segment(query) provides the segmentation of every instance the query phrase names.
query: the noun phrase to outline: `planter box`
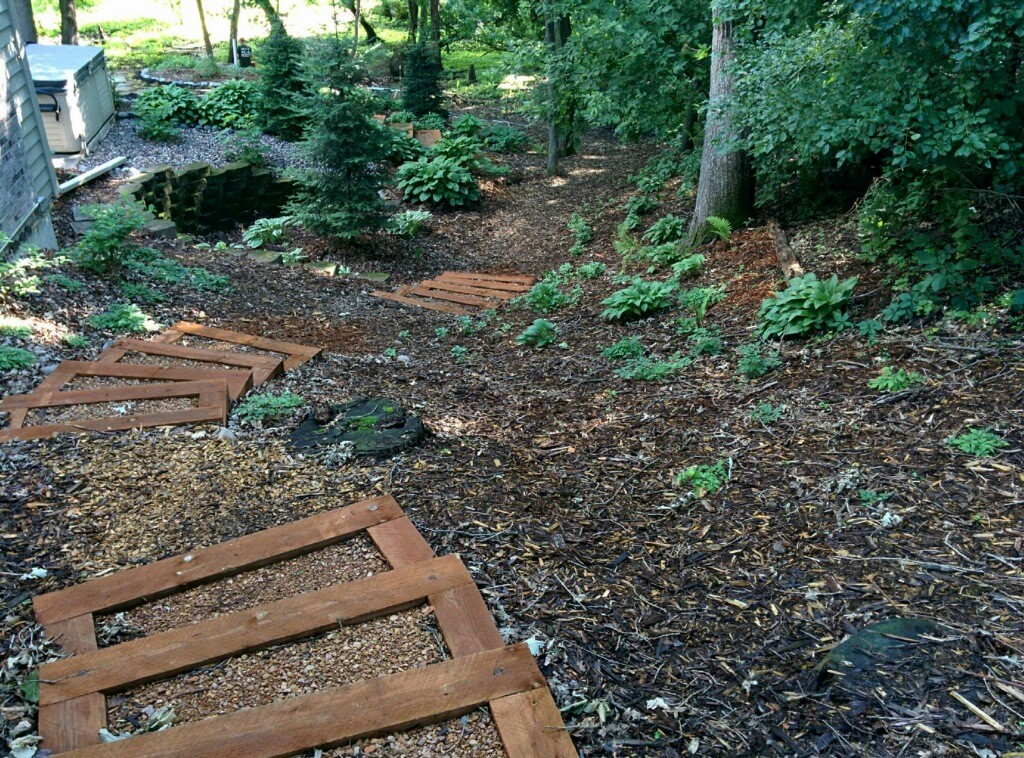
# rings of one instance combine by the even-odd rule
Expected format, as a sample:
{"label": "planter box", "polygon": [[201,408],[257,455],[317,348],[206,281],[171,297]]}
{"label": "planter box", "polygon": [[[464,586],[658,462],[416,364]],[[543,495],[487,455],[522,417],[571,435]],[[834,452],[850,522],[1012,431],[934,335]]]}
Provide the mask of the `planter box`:
{"label": "planter box", "polygon": [[439,141],[442,137],[441,130],[432,129],[428,130],[415,130],[413,137],[422,145],[429,148]]}

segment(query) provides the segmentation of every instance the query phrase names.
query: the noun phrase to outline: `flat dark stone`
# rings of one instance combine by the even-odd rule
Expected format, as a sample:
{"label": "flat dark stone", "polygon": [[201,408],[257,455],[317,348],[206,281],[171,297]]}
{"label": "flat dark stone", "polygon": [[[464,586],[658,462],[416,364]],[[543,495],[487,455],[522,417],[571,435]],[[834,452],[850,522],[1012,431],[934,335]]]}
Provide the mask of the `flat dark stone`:
{"label": "flat dark stone", "polygon": [[392,400],[381,398],[360,398],[341,405],[329,407],[329,418],[318,418],[311,414],[290,436],[292,447],[297,450],[309,450],[346,442],[354,443],[353,454],[364,456],[386,457],[420,444],[426,437],[427,430],[420,419],[406,414],[405,410]]}

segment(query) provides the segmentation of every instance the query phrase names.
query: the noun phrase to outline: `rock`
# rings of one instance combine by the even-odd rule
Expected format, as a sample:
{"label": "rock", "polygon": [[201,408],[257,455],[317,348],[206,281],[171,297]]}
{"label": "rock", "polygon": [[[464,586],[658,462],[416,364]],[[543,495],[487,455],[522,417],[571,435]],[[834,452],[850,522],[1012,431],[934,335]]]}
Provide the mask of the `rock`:
{"label": "rock", "polygon": [[148,222],[142,227],[142,231],[154,236],[172,239],[176,238],[178,234],[178,230],[176,224],[171,221],[163,219],[155,219]]}
{"label": "rock", "polygon": [[270,264],[280,264],[283,258],[282,253],[275,251],[253,251],[248,253],[248,257],[252,260]]}

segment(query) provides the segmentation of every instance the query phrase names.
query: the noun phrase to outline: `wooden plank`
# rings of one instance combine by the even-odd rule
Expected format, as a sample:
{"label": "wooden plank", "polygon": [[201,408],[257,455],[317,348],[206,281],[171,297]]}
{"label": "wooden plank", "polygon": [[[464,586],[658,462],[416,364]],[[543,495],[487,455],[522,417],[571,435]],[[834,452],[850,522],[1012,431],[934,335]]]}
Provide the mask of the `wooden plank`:
{"label": "wooden plank", "polygon": [[475,654],[483,651],[502,647],[505,643],[483,598],[475,584],[468,584],[444,592],[430,595],[429,602],[433,607],[438,626],[450,653],[456,657]]}
{"label": "wooden plank", "polygon": [[[111,347],[105,350],[98,356],[97,360],[101,362],[107,362],[114,363],[120,361],[130,350]],[[172,330],[168,330],[151,338],[152,342],[171,343],[181,338],[181,333]]]}
{"label": "wooden plank", "polygon": [[[43,381],[37,386],[36,391],[56,391],[74,378],[61,372],[58,365],[58,369],[43,379]],[[30,410],[29,408],[20,408],[10,410],[9,429],[11,430],[18,429],[22,427]]]}
{"label": "wooden plank", "polygon": [[36,620],[43,625],[88,613],[101,613],[124,609],[205,583],[311,552],[341,542],[374,525],[403,517],[402,509],[391,496],[385,495],[213,545],[85,582],[65,589],[34,597],[33,602]]}
{"label": "wooden plank", "polygon": [[17,440],[26,441],[46,438],[61,433],[110,432],[193,423],[218,422],[223,423],[226,411],[223,406],[202,408],[193,408],[180,411],[173,411],[92,419],[59,424],[32,426],[13,429],[0,430],[0,443]]}
{"label": "wooden plank", "polygon": [[237,612],[228,613],[184,627],[125,642],[114,646],[45,664],[40,669],[39,704],[49,704],[95,692],[110,693],[160,679],[229,657],[318,634],[343,625],[350,625],[425,603],[430,595],[473,582],[470,574],[457,556],[450,555]]}
{"label": "wooden plank", "polygon": [[[43,739],[42,747],[56,753],[72,750],[100,743],[99,730],[107,726],[105,698],[102,694],[93,693],[54,704],[40,707],[38,715],[38,730]],[[90,612],[79,616],[45,625],[44,632],[59,644],[63,652],[74,655],[98,649],[93,616]]]}
{"label": "wooden plank", "polygon": [[[232,400],[236,400],[252,388],[252,375],[248,370],[224,368],[202,368],[183,366],[165,366],[144,364],[74,361],[63,361],[53,374],[67,375],[69,381],[79,377],[127,378],[151,381],[195,381],[221,379],[227,382]],[[41,384],[36,393],[44,388]]]}
{"label": "wooden plank", "polygon": [[392,293],[380,291],[374,291],[369,294],[374,297],[388,300],[406,305],[409,305],[456,315],[469,315],[472,313],[464,309],[420,299],[406,297]]}
{"label": "wooden plank", "polygon": [[404,516],[367,529],[368,534],[385,559],[395,569],[401,568],[432,559],[435,555],[430,546],[408,518]]}
{"label": "wooden plank", "polygon": [[543,687],[543,679],[526,645],[516,645],[389,675],[248,709],[65,754],[67,758],[282,758],[319,748],[340,747],[356,740],[458,717],[489,701],[494,701],[515,693]]}
{"label": "wooden plank", "polygon": [[489,704],[493,717],[509,758],[577,758],[578,754],[569,736],[557,707],[548,689],[543,687],[491,700]]}
{"label": "wooden plank", "polygon": [[58,195],[63,195],[114,169],[127,162],[127,157],[121,156],[104,163],[77,176],[63,183],[58,186]]}
{"label": "wooden plank", "polygon": [[496,306],[496,303],[487,299],[466,295],[462,295],[418,287],[412,287],[409,292],[410,295],[425,297],[448,302],[453,302],[458,304],[482,308],[492,308]]}
{"label": "wooden plank", "polygon": [[20,395],[11,395],[0,401],[0,409],[19,408],[27,408],[38,409],[79,405],[139,400],[153,400],[192,397],[198,397],[204,394],[227,395],[227,385],[225,379],[212,380],[173,382],[144,385],[124,385],[72,391],[49,391]]}
{"label": "wooden plank", "polygon": [[279,358],[227,351],[191,348],[171,343],[122,338],[115,343],[112,349],[138,352],[143,354],[154,355],[225,365],[247,367],[253,372],[254,385],[258,386],[269,379],[278,376],[283,370],[283,360]]}
{"label": "wooden plank", "polygon": [[442,274],[445,277],[514,284],[525,286],[530,286],[536,281],[534,277],[523,275],[510,275],[490,274],[471,272],[447,271]]}
{"label": "wooden plank", "polygon": [[485,287],[489,289],[518,293],[528,291],[532,285],[528,284],[513,283],[488,280],[481,280],[455,276],[445,272],[441,277],[436,277],[434,281],[443,282],[449,282],[455,284],[463,284],[469,286]]}
{"label": "wooden plank", "polygon": [[485,289],[481,287],[468,286],[440,281],[433,280],[422,282],[418,287],[422,289],[437,290],[462,294],[475,295],[487,298],[494,298],[502,300],[509,300],[514,298],[518,295],[513,292]]}
{"label": "wooden plank", "polygon": [[258,336],[217,327],[208,326],[182,321],[174,325],[173,329],[179,332],[224,342],[245,345],[260,349],[284,354],[289,357],[285,360],[285,369],[289,370],[321,355],[324,348],[307,346],[295,343]]}

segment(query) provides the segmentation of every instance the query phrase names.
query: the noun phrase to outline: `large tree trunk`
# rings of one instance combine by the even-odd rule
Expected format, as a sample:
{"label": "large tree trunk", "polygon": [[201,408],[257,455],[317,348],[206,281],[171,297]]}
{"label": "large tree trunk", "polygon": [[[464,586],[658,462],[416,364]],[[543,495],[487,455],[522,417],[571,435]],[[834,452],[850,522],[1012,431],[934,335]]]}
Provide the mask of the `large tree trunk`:
{"label": "large tree trunk", "polygon": [[61,20],[61,43],[65,45],[79,45],[79,34],[77,18],[77,10],[75,0],[59,0],[59,5]]}
{"label": "large tree trunk", "polygon": [[440,0],[429,0],[430,22],[431,29],[430,30],[432,45],[439,69],[442,67],[441,50],[441,27]]}
{"label": "large tree trunk", "polygon": [[211,40],[207,26],[203,7],[202,0],[196,0],[197,9],[200,22],[205,50],[208,57],[213,57],[214,53]]}
{"label": "large tree trunk", "polygon": [[32,6],[30,0],[15,0],[12,4],[12,8],[15,24],[22,43],[34,43],[38,42],[38,36]]}
{"label": "large tree trunk", "polygon": [[[548,126],[548,150],[546,172],[549,177],[557,174],[559,159],[575,153],[575,136],[572,132],[575,119],[575,110],[572,98],[566,95],[553,67],[549,68],[548,83],[549,104],[550,110]],[[552,61],[571,33],[571,24],[568,16],[553,17],[549,15],[545,21],[545,39]]]}
{"label": "large tree trunk", "polygon": [[[726,104],[732,94],[734,82],[732,68],[734,55],[733,24],[732,20],[718,20],[713,29],[710,93],[695,211],[689,229],[688,240],[690,244],[699,244],[704,239],[707,219],[713,216],[723,218],[736,226],[748,220],[752,211],[752,185],[747,157],[743,151],[723,152],[723,146],[738,137]],[[712,4],[712,16],[717,19],[724,12],[719,1]]]}
{"label": "large tree trunk", "polygon": [[235,46],[237,43],[238,37],[239,21],[241,9],[241,0],[233,0],[232,8],[230,18],[229,44],[228,51],[228,64],[235,64]]}

